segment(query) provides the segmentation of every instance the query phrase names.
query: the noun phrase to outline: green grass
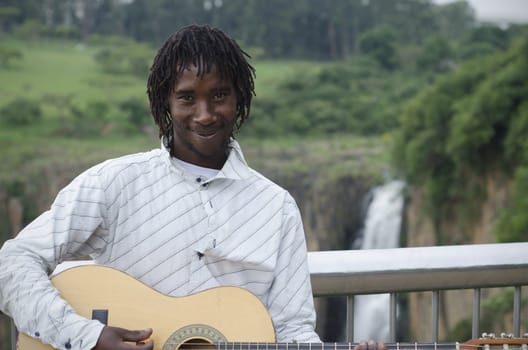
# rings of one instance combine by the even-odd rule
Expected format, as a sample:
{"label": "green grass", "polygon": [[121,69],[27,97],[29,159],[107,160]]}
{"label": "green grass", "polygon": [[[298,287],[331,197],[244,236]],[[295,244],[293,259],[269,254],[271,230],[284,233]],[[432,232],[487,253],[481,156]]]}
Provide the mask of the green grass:
{"label": "green grass", "polygon": [[[15,97],[26,96],[40,100],[44,113],[43,120],[23,127],[0,126],[0,144],[1,152],[0,179],[4,184],[18,178],[32,176],[47,163],[55,164],[75,162],[79,165],[86,166],[114,156],[150,149],[159,145],[154,124],[149,134],[125,134],[111,130],[103,135],[82,139],[57,132],[64,120],[60,102],[50,103],[70,95],[79,103],[97,100],[109,101],[113,104],[130,97],[148,98],[145,93],[146,80],[131,76],[120,76],[104,74],[94,59],[99,47],[91,46],[82,46],[77,43],[65,41],[27,42],[8,40],[2,43],[18,49],[24,54],[22,60],[7,68],[0,68],[0,108]],[[243,128],[240,138],[250,164],[257,169],[268,169],[273,172],[304,172],[316,169],[324,169],[334,174],[363,171],[370,168],[369,173],[380,173],[387,162],[386,142],[379,138],[363,138],[344,135],[321,140],[285,137],[277,140],[258,140],[245,138]],[[252,63],[258,72],[255,80],[257,97],[274,96],[278,82],[288,76],[322,68],[326,63],[303,61],[275,61],[257,60]],[[112,118],[112,113],[107,117]]]}
{"label": "green grass", "polygon": [[[129,97],[146,97],[146,80],[131,76],[120,76],[105,74],[94,60],[94,55],[100,50],[97,46],[82,45],[76,42],[62,41],[26,42],[9,40],[8,45],[21,51],[23,56],[21,60],[8,68],[0,68],[0,107],[15,97],[24,96],[36,98],[73,95],[78,100],[95,100],[99,99],[120,100]],[[278,82],[287,76],[311,69],[319,69],[324,63],[305,61],[265,61],[256,61],[252,62],[256,70],[256,96],[269,96],[274,93],[274,88]]]}
{"label": "green grass", "polygon": [[72,42],[55,42],[33,43],[11,42],[10,45],[20,50],[23,56],[21,60],[8,68],[0,69],[0,79],[3,83],[0,87],[0,107],[8,101],[16,97],[23,96],[34,98],[44,98],[54,96],[63,96],[72,95],[81,100],[96,99],[121,99],[128,96],[145,96],[145,82],[138,78],[126,76],[111,76],[103,73],[93,58],[98,49],[95,47],[85,46]]}
{"label": "green grass", "polygon": [[293,75],[300,74],[309,70],[314,70],[316,71],[325,66],[325,63],[311,61],[291,60],[275,60],[271,61],[265,60],[259,60],[252,63],[256,70],[255,88],[256,94],[256,98],[273,96],[275,92],[274,90],[279,82],[288,77]]}

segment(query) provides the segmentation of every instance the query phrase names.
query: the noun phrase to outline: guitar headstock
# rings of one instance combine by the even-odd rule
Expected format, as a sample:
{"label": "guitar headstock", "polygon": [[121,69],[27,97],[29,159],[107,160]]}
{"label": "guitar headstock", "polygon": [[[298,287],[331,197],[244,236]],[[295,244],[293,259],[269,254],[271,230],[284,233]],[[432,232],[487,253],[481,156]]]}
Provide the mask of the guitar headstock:
{"label": "guitar headstock", "polygon": [[522,337],[514,337],[513,334],[501,333],[498,337],[493,333],[483,333],[481,337],[477,339],[473,339],[468,341],[463,344],[473,348],[475,347],[482,348],[486,350],[491,350],[500,348],[504,350],[516,350],[514,349],[528,350],[528,333],[524,333]]}

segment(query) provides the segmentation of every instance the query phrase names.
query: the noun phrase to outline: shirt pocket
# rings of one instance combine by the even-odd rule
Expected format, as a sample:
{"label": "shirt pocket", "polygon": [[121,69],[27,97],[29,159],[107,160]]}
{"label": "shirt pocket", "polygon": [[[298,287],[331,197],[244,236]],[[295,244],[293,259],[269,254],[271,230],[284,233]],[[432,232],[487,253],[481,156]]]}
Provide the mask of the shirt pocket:
{"label": "shirt pocket", "polygon": [[224,249],[215,247],[203,250],[204,263],[213,277],[217,280],[220,285],[241,287],[250,291],[261,298],[266,295],[273,281],[276,262],[276,251],[263,247],[256,248],[253,252],[242,252],[240,253],[235,250]]}

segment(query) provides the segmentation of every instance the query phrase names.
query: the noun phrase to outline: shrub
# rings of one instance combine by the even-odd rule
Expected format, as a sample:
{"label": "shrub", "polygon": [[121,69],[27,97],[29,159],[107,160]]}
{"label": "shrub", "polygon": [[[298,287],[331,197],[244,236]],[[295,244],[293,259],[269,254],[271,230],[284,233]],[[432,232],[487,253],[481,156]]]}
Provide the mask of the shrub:
{"label": "shrub", "polygon": [[153,122],[150,116],[150,110],[148,104],[145,99],[134,98],[130,98],[123,101],[119,105],[120,109],[124,114],[128,122],[139,129],[148,124]]}
{"label": "shrub", "polygon": [[9,125],[14,126],[23,126],[28,125],[32,123],[40,121],[42,118],[42,112],[38,101],[33,100],[25,97],[18,97],[5,105],[0,111],[0,117],[3,122]]}
{"label": "shrub", "polygon": [[5,68],[9,67],[13,65],[13,63],[20,61],[23,57],[22,51],[19,50],[15,48],[11,48],[6,46],[0,46],[0,67],[5,67]]}

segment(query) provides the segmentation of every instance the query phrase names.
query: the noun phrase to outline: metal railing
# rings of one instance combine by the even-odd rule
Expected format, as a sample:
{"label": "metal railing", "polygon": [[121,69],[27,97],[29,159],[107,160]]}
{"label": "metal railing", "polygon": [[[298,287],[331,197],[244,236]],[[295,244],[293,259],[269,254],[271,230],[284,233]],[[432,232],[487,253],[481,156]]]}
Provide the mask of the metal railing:
{"label": "metal railing", "polygon": [[[438,341],[439,297],[440,290],[474,289],[472,325],[472,338],[478,338],[480,311],[480,289],[484,288],[514,286],[513,322],[514,336],[520,337],[521,311],[521,288],[528,285],[528,243],[509,243],[407,248],[336,251],[308,252],[308,260],[314,297],[347,295],[347,323],[346,327],[347,341],[353,341],[354,296],[365,294],[390,293],[390,341],[396,341],[396,293],[407,292],[432,291],[432,342]],[[61,268],[84,263],[78,261],[64,264]],[[15,331],[13,326],[13,349],[15,349]]]}
{"label": "metal railing", "polygon": [[354,295],[366,294],[390,293],[390,341],[396,341],[396,294],[402,292],[432,291],[432,318],[431,322],[433,343],[438,340],[439,294],[440,290],[473,289],[472,338],[479,338],[480,302],[480,288],[503,287],[514,286],[513,321],[513,332],[515,337],[520,337],[521,313],[521,287],[528,285],[528,243],[508,243],[504,244],[486,244],[365,250],[309,252],[308,257],[314,296],[347,296],[347,322],[346,329],[347,341],[353,341]]}

